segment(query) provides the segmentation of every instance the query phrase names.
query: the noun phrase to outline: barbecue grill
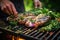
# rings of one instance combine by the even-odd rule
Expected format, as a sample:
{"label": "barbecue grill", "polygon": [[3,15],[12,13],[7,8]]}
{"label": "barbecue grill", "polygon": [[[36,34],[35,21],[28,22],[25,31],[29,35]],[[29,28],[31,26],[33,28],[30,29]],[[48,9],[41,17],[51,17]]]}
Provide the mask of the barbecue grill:
{"label": "barbecue grill", "polygon": [[[55,31],[55,30],[54,31],[49,31],[49,32],[40,32],[39,30],[40,30],[40,28],[35,29],[35,28],[27,28],[27,27],[25,27],[26,26],[20,25],[20,26],[16,26],[14,27],[12,26],[11,27],[4,24],[3,26],[0,25],[0,30],[6,33],[8,32],[9,34],[11,34],[11,35],[20,36],[26,39],[26,40],[60,40],[60,29],[57,30]],[[0,23],[1,24],[1,23]]]}

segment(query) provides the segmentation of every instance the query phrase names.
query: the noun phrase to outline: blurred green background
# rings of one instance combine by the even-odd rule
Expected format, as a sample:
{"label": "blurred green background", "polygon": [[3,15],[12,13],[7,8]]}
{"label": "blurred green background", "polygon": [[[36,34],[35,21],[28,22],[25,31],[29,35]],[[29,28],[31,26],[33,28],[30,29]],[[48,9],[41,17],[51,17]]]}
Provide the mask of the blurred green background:
{"label": "blurred green background", "polygon": [[[43,6],[44,9],[44,7],[56,12],[56,11],[59,12],[60,12],[60,0],[39,0],[42,2]],[[34,8],[33,1],[34,0],[24,0],[25,10],[28,11]]]}
{"label": "blurred green background", "polygon": [[60,0],[39,0],[43,3],[43,7],[45,7],[54,11],[60,12]]}

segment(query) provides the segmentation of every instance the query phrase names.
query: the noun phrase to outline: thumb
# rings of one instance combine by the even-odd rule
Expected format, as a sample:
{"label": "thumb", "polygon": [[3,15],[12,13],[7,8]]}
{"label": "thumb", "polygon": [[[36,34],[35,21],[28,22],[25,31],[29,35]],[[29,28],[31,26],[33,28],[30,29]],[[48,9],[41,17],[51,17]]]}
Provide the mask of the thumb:
{"label": "thumb", "polygon": [[18,13],[17,10],[14,14],[15,17],[18,17]]}
{"label": "thumb", "polygon": [[16,18],[18,15],[18,13],[14,5],[15,4],[11,4],[12,12],[13,10],[13,14]]}
{"label": "thumb", "polygon": [[35,7],[36,9],[37,7],[37,2],[34,3]]}

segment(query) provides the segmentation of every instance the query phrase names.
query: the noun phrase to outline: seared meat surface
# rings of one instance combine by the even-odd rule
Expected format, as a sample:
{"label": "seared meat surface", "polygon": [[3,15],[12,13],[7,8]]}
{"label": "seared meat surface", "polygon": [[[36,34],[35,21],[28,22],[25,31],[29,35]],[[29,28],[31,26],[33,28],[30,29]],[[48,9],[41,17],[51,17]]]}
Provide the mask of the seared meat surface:
{"label": "seared meat surface", "polygon": [[24,25],[28,27],[36,27],[41,26],[45,23],[50,19],[50,16],[46,16],[45,14],[40,14],[37,16],[33,14],[18,14],[18,17],[17,18],[11,17],[11,16],[6,19],[10,22],[12,21],[16,21],[20,24]]}

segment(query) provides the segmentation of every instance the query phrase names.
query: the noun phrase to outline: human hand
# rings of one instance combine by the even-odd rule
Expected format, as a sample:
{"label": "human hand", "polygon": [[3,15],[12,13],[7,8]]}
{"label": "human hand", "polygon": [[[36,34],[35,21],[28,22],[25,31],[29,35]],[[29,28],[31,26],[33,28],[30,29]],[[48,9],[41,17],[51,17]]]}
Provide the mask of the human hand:
{"label": "human hand", "polygon": [[9,15],[13,15],[13,16],[17,17],[17,13],[18,13],[16,10],[14,5],[11,1],[7,0],[2,0],[1,2],[0,0],[0,4],[1,10]]}
{"label": "human hand", "polygon": [[42,8],[42,3],[38,0],[34,0],[35,9],[36,8]]}

